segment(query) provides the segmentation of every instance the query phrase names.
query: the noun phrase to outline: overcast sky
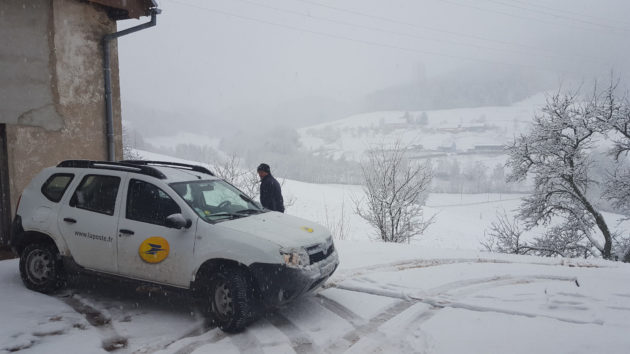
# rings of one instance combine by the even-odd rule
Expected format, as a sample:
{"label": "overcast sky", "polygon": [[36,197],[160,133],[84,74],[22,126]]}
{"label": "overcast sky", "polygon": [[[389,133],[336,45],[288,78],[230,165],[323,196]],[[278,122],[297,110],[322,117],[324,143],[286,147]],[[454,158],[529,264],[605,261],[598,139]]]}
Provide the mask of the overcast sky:
{"label": "overcast sky", "polygon": [[[457,69],[483,63],[504,67],[528,68],[559,77],[568,73],[583,75],[585,80],[591,80],[594,73],[602,74],[614,70],[624,75],[628,65],[630,25],[630,0],[275,0],[161,0],[157,26],[119,39],[119,53],[123,101],[132,101],[166,110],[206,111],[216,113],[229,111],[235,107],[273,107],[284,102],[311,96],[331,98],[343,102],[353,102],[376,90],[415,80],[422,76],[431,77]],[[119,29],[145,22],[147,17],[137,21],[119,21]]]}

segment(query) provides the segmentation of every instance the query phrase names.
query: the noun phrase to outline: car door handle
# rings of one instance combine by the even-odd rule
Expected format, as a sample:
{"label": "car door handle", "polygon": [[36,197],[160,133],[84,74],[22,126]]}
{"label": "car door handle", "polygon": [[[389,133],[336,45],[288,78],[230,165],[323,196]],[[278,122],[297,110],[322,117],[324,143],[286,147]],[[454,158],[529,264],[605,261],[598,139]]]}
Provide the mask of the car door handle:
{"label": "car door handle", "polygon": [[64,218],[63,221],[70,223],[76,223],[77,221],[75,219],[71,218]]}
{"label": "car door handle", "polygon": [[134,231],[126,229],[121,229],[120,228],[119,233],[129,235],[133,235],[134,233]]}

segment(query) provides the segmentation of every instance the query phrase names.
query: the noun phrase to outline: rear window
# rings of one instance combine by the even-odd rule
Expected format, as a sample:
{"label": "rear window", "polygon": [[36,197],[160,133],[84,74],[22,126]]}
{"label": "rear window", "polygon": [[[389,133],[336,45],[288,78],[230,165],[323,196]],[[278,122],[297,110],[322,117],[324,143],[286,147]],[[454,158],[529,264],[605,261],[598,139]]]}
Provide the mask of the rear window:
{"label": "rear window", "polygon": [[63,196],[68,186],[72,180],[74,176],[73,174],[61,173],[59,174],[55,174],[49,177],[46,182],[42,185],[41,191],[45,197],[51,201],[55,202],[59,202]]}

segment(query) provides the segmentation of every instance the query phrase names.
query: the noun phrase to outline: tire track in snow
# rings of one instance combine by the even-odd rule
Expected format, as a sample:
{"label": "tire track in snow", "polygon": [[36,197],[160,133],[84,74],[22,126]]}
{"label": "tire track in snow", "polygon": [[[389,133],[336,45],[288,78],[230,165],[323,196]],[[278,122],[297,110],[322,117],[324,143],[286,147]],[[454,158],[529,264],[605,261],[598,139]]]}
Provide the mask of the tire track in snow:
{"label": "tire track in snow", "polygon": [[[382,333],[381,328],[394,318],[404,316],[404,312],[414,305],[422,303],[430,306],[427,310],[413,316],[412,320],[408,323],[418,330],[420,324],[429,320],[442,309],[449,307],[481,312],[494,312],[510,315],[530,317],[544,317],[577,324],[602,324],[598,322],[589,322],[559,317],[471,305],[459,302],[436,298],[435,297],[459,290],[457,294],[477,291],[481,289],[517,284],[527,283],[539,280],[568,281],[577,281],[574,277],[532,275],[520,277],[498,276],[458,281],[445,284],[427,291],[428,296],[423,298],[411,296],[402,291],[380,288],[372,288],[357,286],[335,285],[338,289],[394,298],[402,300],[382,312],[367,322],[343,305],[320,294],[316,295],[315,303],[332,312],[353,326],[353,330],[336,339],[331,344],[321,348],[317,348],[307,331],[303,331],[280,313],[268,314],[267,321],[279,330],[289,339],[291,347],[297,354],[320,352],[335,353],[347,351],[360,350],[378,351],[380,346],[366,343],[361,338],[379,339],[375,343],[381,342],[394,343],[391,337]],[[233,343],[242,353],[260,353],[262,346],[257,338],[251,333],[246,332],[238,335],[230,336]],[[189,354],[201,346],[215,342],[226,337],[224,336],[208,340],[193,342],[175,353],[179,354]],[[397,337],[399,341],[405,341],[404,334]],[[353,348],[358,342],[362,342],[360,348]],[[398,343],[405,346],[409,344]]]}
{"label": "tire track in snow", "polygon": [[398,271],[419,268],[423,268],[464,263],[483,263],[506,264],[526,264],[546,266],[583,267],[604,268],[607,266],[575,261],[562,260],[557,263],[537,262],[519,262],[487,258],[453,258],[451,259],[418,259],[374,265],[369,267],[350,269],[339,272],[336,274],[323,285],[322,289],[333,287],[338,283],[348,279],[355,278],[368,274],[377,272]]}
{"label": "tire track in snow", "polygon": [[268,315],[265,319],[279,330],[285,334],[290,341],[291,346],[297,354],[310,354],[320,352],[313,346],[313,339],[306,332],[301,330],[288,319],[279,313],[275,312]]}
{"label": "tire track in snow", "polygon": [[584,321],[568,318],[548,315],[544,314],[523,312],[522,311],[508,310],[491,307],[473,305],[457,302],[443,301],[432,299],[413,298],[414,300],[440,308],[452,308],[468,310],[478,312],[491,312],[531,318],[541,317],[574,324],[591,324],[602,325],[605,323],[601,320],[589,321]]}
{"label": "tire track in snow", "polygon": [[355,326],[355,329],[341,337],[325,348],[322,351],[329,353],[336,353],[343,352],[349,349],[358,342],[363,336],[372,335],[377,331],[378,327],[410,308],[415,303],[407,301],[400,301],[389,307],[379,314],[371,319],[366,323],[359,326]]}
{"label": "tire track in snow", "polygon": [[[562,281],[573,282],[579,287],[579,283],[576,277],[535,275],[529,276],[520,276],[516,277],[510,276],[496,276],[456,281],[433,288],[426,291],[427,297],[445,295],[449,292],[474,287],[474,290],[469,290],[466,292],[474,292],[483,289],[509,285],[530,283],[534,281],[543,280]],[[374,295],[395,298],[408,301],[416,298],[402,290],[391,289],[391,287],[383,287],[377,288],[354,285],[331,284],[331,287],[343,290],[359,292]]]}
{"label": "tire track in snow", "polygon": [[103,337],[101,344],[103,349],[109,352],[121,349],[126,348],[128,344],[128,338],[119,334],[112,325],[111,321],[111,317],[93,306],[80,296],[75,294],[63,295],[57,297],[77,312],[83,315],[89,323],[101,333]]}
{"label": "tire track in snow", "polygon": [[[423,324],[435,316],[440,309],[420,302],[413,302],[412,306],[381,325],[376,332],[381,338],[373,348],[373,350],[365,350],[369,348],[361,348],[363,352],[367,351],[374,352],[382,352],[381,348],[385,345],[396,348],[400,347],[404,348],[406,352],[423,353],[431,353],[429,342],[430,338],[423,332],[421,328]],[[418,347],[418,336],[423,339]],[[415,343],[411,341],[416,337]]]}
{"label": "tire track in snow", "polygon": [[602,325],[603,321],[598,320],[592,321],[585,321],[563,317],[549,315],[538,313],[531,313],[498,308],[474,305],[442,299],[435,299],[439,296],[445,295],[455,290],[461,290],[472,287],[476,288],[465,292],[473,292],[483,289],[494,288],[500,286],[529,283],[542,280],[561,281],[575,282],[576,286],[580,286],[576,277],[535,275],[518,277],[504,276],[499,276],[458,281],[450,283],[428,290],[426,297],[422,297],[412,296],[403,292],[398,292],[385,289],[376,289],[358,286],[335,285],[336,288],[349,291],[353,291],[417,302],[421,302],[436,308],[444,308],[448,307],[462,309],[479,312],[492,312],[532,318],[537,317],[542,317],[575,324],[593,324]]}
{"label": "tire track in snow", "polygon": [[190,354],[198,348],[207,344],[215,343],[227,337],[227,334],[219,330],[215,330],[214,334],[211,338],[202,340],[198,340],[191,342],[178,350],[173,354]]}
{"label": "tire track in snow", "polygon": [[[564,281],[572,283],[579,287],[579,283],[576,277],[545,275],[528,275],[523,276],[497,276],[456,281],[442,285],[438,287],[427,290],[424,298],[439,297],[445,297],[447,301],[450,296],[460,297],[464,295],[472,294],[482,290],[514,285],[529,284],[540,281]],[[409,295],[410,298],[415,299],[420,297]]]}
{"label": "tire track in snow", "polygon": [[454,264],[465,263],[503,263],[508,264],[513,262],[489,259],[474,258],[472,259],[417,259],[399,262],[380,264],[367,267],[346,270],[338,273],[331,279],[329,279],[327,283],[322,286],[322,288],[334,287],[338,283],[348,279],[355,278],[371,273],[387,271],[397,271],[418,268],[422,268]]}
{"label": "tire track in snow", "polygon": [[542,280],[561,281],[574,282],[579,287],[576,277],[545,275],[535,275],[511,276],[495,276],[462,280],[444,284],[440,286],[427,290],[427,294],[432,295],[441,295],[453,291],[461,290],[473,287],[472,293],[478,289],[482,289],[509,285],[524,284]]}
{"label": "tire track in snow", "polygon": [[[367,322],[345,306],[321,295],[317,295],[316,303],[335,314],[355,328],[338,338],[330,345],[320,348],[316,345],[307,331],[303,331],[284,316],[278,313],[267,318],[269,322],[288,338],[291,346],[296,353],[337,352],[348,350],[365,337],[386,338],[379,330],[379,326],[402,313],[415,304],[422,303],[432,306],[431,310],[419,315],[416,320],[421,323],[430,319],[441,309],[448,307],[483,312],[495,312],[518,316],[533,317],[541,316],[572,323],[583,324],[589,323],[602,324],[598,322],[587,322],[566,318],[520,312],[466,304],[446,299],[438,299],[434,296],[445,295],[456,295],[485,288],[509,285],[519,282],[541,280],[577,281],[570,277],[536,276],[513,278],[501,276],[452,282],[430,290],[425,298],[411,296],[403,290],[390,287],[370,288],[359,286],[350,286],[339,284],[343,280],[355,279],[373,272],[384,271],[396,271],[461,263],[520,263],[499,260],[485,259],[434,259],[378,265],[341,275],[337,281],[327,286],[349,291],[354,291],[404,300],[387,309]],[[252,338],[253,334],[244,333],[232,336],[226,335],[217,330],[212,338],[194,341],[176,351],[177,354],[188,354],[205,345],[215,343],[229,336],[232,343],[241,353],[260,353],[262,346],[256,337]],[[118,349],[116,340],[121,338],[114,332],[110,337],[113,345],[112,349]],[[167,343],[163,348],[195,334],[191,333]],[[91,306],[98,323],[99,314],[104,314]],[[86,313],[92,313],[91,309],[86,312],[78,310],[73,306],[77,312],[84,314],[88,320]],[[207,327],[198,329],[207,334]],[[558,265],[560,264],[530,263],[544,265]],[[104,346],[109,343],[104,340]]]}
{"label": "tire track in snow", "polygon": [[317,299],[317,303],[335,314],[351,324],[355,327],[365,324],[365,320],[358,316],[353,312],[345,306],[339,303],[320,294],[314,295]]}
{"label": "tire track in snow", "polygon": [[134,353],[143,353],[161,350],[168,348],[171,345],[180,341],[188,338],[200,336],[217,327],[210,323],[210,321],[206,321],[203,325],[188,332],[180,336],[165,343],[160,345],[153,348],[149,347],[142,347],[136,350]]}
{"label": "tire track in snow", "polygon": [[230,336],[229,337],[231,341],[238,349],[240,353],[247,354],[263,354],[262,345],[258,339],[253,335],[251,331],[246,329],[245,331],[239,334],[235,334]]}
{"label": "tire track in snow", "polygon": [[334,285],[335,288],[343,290],[356,292],[379,296],[394,298],[406,301],[410,301],[412,299],[408,295],[401,291],[393,291],[385,289],[379,288],[381,289],[367,287],[347,285]]}

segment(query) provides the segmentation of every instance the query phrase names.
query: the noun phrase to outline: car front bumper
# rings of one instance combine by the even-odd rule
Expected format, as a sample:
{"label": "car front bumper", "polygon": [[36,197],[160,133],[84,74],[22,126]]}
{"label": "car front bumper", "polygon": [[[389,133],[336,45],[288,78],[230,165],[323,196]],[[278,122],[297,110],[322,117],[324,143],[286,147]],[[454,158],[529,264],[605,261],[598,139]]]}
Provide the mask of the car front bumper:
{"label": "car front bumper", "polygon": [[265,306],[274,308],[281,307],[292,301],[296,298],[306,293],[313,291],[323,284],[335,271],[339,263],[336,250],[328,256],[328,257],[317,263],[304,267],[294,268],[279,264],[259,263],[254,263],[249,267],[257,283],[263,298]]}

